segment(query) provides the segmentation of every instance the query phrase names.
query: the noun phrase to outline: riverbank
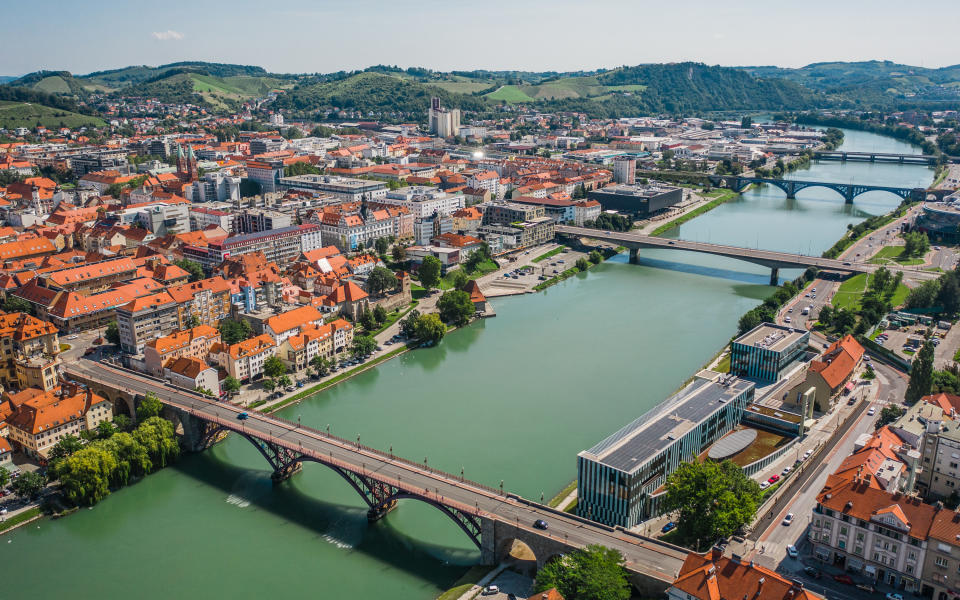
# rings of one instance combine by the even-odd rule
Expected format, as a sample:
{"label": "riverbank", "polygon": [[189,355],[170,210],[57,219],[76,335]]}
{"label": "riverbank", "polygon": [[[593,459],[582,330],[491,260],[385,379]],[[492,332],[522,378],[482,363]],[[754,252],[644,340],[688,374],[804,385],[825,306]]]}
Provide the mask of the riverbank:
{"label": "riverbank", "polygon": [[648,235],[658,236],[703,214],[712,210],[725,203],[738,197],[738,193],[732,190],[719,190],[711,192],[701,192],[704,194],[715,194],[714,198],[706,203],[678,216],[672,220],[658,226]]}

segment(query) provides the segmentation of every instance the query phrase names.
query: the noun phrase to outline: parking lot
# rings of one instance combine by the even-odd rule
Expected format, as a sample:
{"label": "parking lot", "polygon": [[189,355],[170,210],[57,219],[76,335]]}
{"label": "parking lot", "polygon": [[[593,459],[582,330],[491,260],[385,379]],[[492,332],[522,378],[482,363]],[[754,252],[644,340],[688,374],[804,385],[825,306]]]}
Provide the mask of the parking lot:
{"label": "parking lot", "polygon": [[503,571],[492,581],[488,585],[477,598],[481,598],[493,600],[527,600],[533,592],[533,580],[529,577],[517,573],[508,569]]}
{"label": "parking lot", "polygon": [[[897,355],[910,362],[922,345],[929,327],[925,325],[912,325],[895,329],[886,329],[876,336],[875,341]],[[948,331],[934,327],[931,340],[937,348],[937,356],[943,353],[939,347]],[[952,354],[942,359],[952,361]]]}

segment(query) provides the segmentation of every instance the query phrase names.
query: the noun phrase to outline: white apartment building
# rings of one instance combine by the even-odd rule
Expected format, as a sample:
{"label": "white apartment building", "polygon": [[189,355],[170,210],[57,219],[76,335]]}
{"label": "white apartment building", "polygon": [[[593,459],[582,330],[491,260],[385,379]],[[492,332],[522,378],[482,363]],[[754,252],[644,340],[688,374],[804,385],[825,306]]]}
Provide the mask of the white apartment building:
{"label": "white apartment building", "polygon": [[200,179],[183,186],[184,197],[192,202],[210,202],[217,201],[240,202],[240,188],[241,178],[227,174],[221,171],[205,173]]}
{"label": "white apartment building", "polygon": [[379,203],[407,207],[415,218],[419,220],[436,214],[447,215],[465,206],[465,200],[462,194],[450,194],[432,187],[424,186],[412,186],[390,191]]}

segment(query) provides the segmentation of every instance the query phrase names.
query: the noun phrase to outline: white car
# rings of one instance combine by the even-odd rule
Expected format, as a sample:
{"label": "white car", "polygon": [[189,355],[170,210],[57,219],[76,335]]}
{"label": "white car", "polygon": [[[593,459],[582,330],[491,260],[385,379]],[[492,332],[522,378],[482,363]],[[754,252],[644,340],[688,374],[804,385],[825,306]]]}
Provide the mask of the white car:
{"label": "white car", "polygon": [[500,591],[498,586],[494,585],[490,585],[483,589],[482,595],[492,595],[499,594]]}
{"label": "white car", "polygon": [[874,407],[872,407],[867,411],[868,416],[872,416],[875,415],[876,411]]}
{"label": "white car", "polygon": [[798,558],[799,554],[798,550],[795,545],[791,545],[793,544],[787,546],[786,550],[789,557],[794,559]]}
{"label": "white car", "polygon": [[79,336],[76,334],[71,334],[66,337],[67,340],[73,340],[78,339]]}
{"label": "white car", "polygon": [[766,488],[770,487],[770,483],[768,481],[764,481],[759,484],[760,489],[763,490],[768,489]]}
{"label": "white car", "polygon": [[786,526],[790,526],[794,518],[794,514],[792,513],[788,513],[785,517],[782,522],[782,525]]}
{"label": "white car", "polygon": [[786,316],[784,320],[787,323],[791,323],[791,318],[790,316]]}

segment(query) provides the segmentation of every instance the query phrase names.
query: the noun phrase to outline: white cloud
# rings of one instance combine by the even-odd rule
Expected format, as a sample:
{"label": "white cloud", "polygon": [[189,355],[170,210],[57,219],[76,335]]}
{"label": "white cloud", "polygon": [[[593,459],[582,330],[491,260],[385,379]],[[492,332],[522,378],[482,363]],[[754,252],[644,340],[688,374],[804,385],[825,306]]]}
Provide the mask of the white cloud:
{"label": "white cloud", "polygon": [[184,38],[184,34],[173,30],[166,30],[168,31],[152,32],[152,37],[157,40],[163,41],[174,40],[180,40]]}

